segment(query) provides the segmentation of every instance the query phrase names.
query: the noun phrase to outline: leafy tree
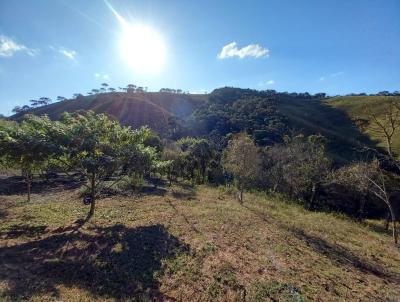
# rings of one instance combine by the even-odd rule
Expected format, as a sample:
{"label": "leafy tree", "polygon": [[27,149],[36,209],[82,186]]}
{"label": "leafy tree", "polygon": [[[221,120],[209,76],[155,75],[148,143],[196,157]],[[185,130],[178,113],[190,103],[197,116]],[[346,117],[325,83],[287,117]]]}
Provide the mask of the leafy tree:
{"label": "leafy tree", "polygon": [[19,106],[15,106],[12,110],[12,112],[16,114],[22,112],[23,111],[21,107]]}
{"label": "leafy tree", "polygon": [[34,99],[31,99],[29,102],[31,103],[31,107],[35,108],[36,107],[39,105],[39,101]]}
{"label": "leafy tree", "polygon": [[250,136],[242,132],[236,135],[229,141],[223,157],[223,166],[227,171],[233,175],[237,188],[240,192],[239,197],[240,202],[243,203],[243,193],[245,188],[256,178],[260,171],[261,161],[260,151]]}
{"label": "leafy tree", "polygon": [[57,96],[57,101],[64,101],[67,99],[65,97],[61,96]]}
{"label": "leafy tree", "polygon": [[[93,111],[72,114],[66,113],[62,122],[65,126],[65,132],[59,143],[64,149],[64,156],[60,158],[69,169],[82,174],[89,181],[85,186],[89,189],[91,201],[91,205],[87,219],[93,216],[95,210],[96,198],[101,181],[121,171],[123,166],[129,166],[130,162],[133,158],[137,159],[139,155],[142,155],[142,148],[138,147],[143,141],[149,131],[145,129],[140,129],[134,131],[127,127],[123,127],[116,121],[110,120],[106,115],[102,114],[96,115]],[[118,178],[112,185],[120,179]]]}
{"label": "leafy tree", "polygon": [[31,201],[31,185],[33,178],[34,172],[40,169],[46,161],[57,153],[58,146],[53,144],[48,135],[49,128],[51,128],[52,122],[48,117],[38,117],[30,115],[25,118],[20,125],[9,124],[0,126],[0,152],[3,156],[3,164],[13,167],[17,167],[21,169],[22,174],[25,178],[27,186],[27,201]]}
{"label": "leafy tree", "polygon": [[47,97],[42,97],[37,101],[38,105],[42,106],[47,105],[51,103],[51,99]]}
{"label": "leafy tree", "polygon": [[178,144],[183,152],[183,156],[185,160],[187,170],[190,174],[192,181],[195,183],[196,179],[202,183],[206,183],[207,169],[209,164],[213,157],[214,149],[210,142],[206,139],[203,139],[188,137],[178,140]]}

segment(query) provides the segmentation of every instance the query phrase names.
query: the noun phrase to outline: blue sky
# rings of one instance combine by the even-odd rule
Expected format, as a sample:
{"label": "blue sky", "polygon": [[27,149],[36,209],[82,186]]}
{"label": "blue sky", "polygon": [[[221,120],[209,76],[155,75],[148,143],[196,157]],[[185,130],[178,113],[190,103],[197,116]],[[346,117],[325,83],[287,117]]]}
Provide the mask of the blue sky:
{"label": "blue sky", "polygon": [[120,43],[122,27],[116,16],[104,1],[52,0],[0,0],[0,113],[8,115],[14,106],[26,104],[28,100],[44,96],[54,98],[59,95],[69,97],[74,93],[85,93],[105,82],[116,88],[131,83],[157,90],[162,87],[179,88],[193,92],[210,91],[216,87],[227,86],[302,92],[326,92],[330,94],[344,94],[352,92],[375,92],[383,90],[400,90],[400,1],[343,0],[263,1],[135,1],[109,0],[110,4],[125,21],[134,24],[142,24],[158,33],[165,45],[165,63],[161,71],[153,74],[143,73],[133,68],[121,54]]}

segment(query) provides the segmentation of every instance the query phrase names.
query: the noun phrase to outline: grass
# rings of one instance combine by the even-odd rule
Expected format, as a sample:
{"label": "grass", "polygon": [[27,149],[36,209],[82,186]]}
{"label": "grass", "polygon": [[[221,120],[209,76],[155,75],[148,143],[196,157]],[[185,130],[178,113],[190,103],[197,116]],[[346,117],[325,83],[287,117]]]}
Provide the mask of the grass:
{"label": "grass", "polygon": [[[385,109],[388,105],[390,101],[400,102],[400,97],[396,96],[353,96],[349,97],[338,97],[330,99],[327,103],[331,107],[338,109],[346,114],[350,119],[361,118],[366,118],[364,111],[364,107],[366,106],[370,107],[373,112],[377,114],[378,117],[384,115]],[[369,136],[373,140],[377,141],[380,148],[386,149],[386,145],[384,142],[383,137],[379,136],[377,133],[369,131],[368,126],[364,133]],[[394,138],[394,149],[398,154],[400,151],[400,134],[396,134]]]}
{"label": "grass", "polygon": [[32,203],[24,203],[24,195],[0,195],[0,301],[126,301],[379,301],[398,301],[400,294],[400,250],[392,244],[390,234],[383,231],[377,232],[378,221],[368,221],[361,224],[337,214],[311,212],[280,197],[257,193],[245,194],[245,203],[241,205],[223,188],[198,187],[195,191],[176,186],[140,196],[116,196],[100,199],[94,218],[78,231],[72,227],[75,221],[85,217],[87,210],[80,199],[78,189],[51,190],[45,193],[32,195]]}

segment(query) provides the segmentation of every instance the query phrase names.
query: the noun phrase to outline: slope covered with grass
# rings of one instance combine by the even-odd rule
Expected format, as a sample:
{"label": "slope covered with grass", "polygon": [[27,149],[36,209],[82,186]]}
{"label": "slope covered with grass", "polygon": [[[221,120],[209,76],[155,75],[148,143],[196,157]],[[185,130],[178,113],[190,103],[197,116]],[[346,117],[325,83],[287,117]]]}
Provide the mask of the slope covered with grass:
{"label": "slope covered with grass", "polygon": [[[364,108],[367,106],[369,107],[371,111],[379,116],[383,116],[386,108],[391,101],[395,102],[400,103],[400,96],[352,96],[350,97],[339,97],[333,98],[327,101],[326,104],[345,113],[349,118],[353,120],[359,118],[367,118]],[[387,148],[383,141],[383,137],[374,132],[371,132],[369,127],[367,126],[365,130],[365,134],[371,137],[372,140],[377,141],[378,145],[383,148]],[[398,133],[394,138],[394,149],[398,154],[400,151],[400,136]]]}
{"label": "slope covered with grass", "polygon": [[366,145],[373,146],[375,143],[366,135],[359,130],[354,124],[349,116],[344,112],[322,100],[309,100],[284,98],[277,101],[277,106],[280,111],[287,119],[289,128],[307,135],[316,134],[323,134],[328,140],[329,150],[333,158],[338,162],[345,162],[359,157],[359,150],[361,145]]}
{"label": "slope covered with grass", "polygon": [[[41,115],[45,114],[54,119],[59,119],[64,112],[72,112],[80,110],[92,110],[98,113],[105,113],[119,121],[124,125],[136,128],[141,126],[148,125],[153,129],[162,133],[168,128],[168,122],[170,117],[176,117],[183,118],[188,116],[206,100],[208,96],[202,95],[147,92],[148,93],[136,93],[132,94],[124,93],[108,93],[98,94],[94,96],[83,96],[75,99],[63,101],[34,109],[28,112],[34,114]],[[17,119],[22,115],[18,114],[13,117]]]}
{"label": "slope covered with grass", "polygon": [[0,208],[2,223],[0,227],[0,300],[11,301],[22,299],[32,301],[151,301],[390,301],[397,301],[400,296],[400,250],[393,245],[390,235],[384,232],[379,221],[371,221],[361,224],[334,214],[310,212],[277,196],[246,194],[244,205],[240,205],[235,198],[224,189],[200,187],[196,190],[176,185],[146,191],[144,196],[114,196],[100,200],[94,219],[79,230],[73,230],[74,221],[85,216],[86,210],[76,190],[57,187],[44,189],[44,193],[34,195],[30,204],[23,202],[24,197],[13,193],[1,196]]}

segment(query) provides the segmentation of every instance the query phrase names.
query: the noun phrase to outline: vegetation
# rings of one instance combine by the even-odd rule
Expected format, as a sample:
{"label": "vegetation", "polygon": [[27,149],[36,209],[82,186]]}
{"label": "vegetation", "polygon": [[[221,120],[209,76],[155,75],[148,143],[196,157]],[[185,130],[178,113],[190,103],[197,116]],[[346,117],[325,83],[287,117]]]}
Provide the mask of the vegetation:
{"label": "vegetation", "polygon": [[[5,198],[0,203],[0,215],[8,222],[0,230],[5,239],[15,240],[11,246],[0,246],[0,259],[6,259],[6,276],[0,272],[2,296],[7,300],[23,299],[15,282],[21,273],[33,284],[23,284],[24,294],[37,300],[47,299],[50,292],[69,300],[115,299],[120,300],[186,300],[196,291],[200,293],[200,300],[225,301],[298,301],[322,299],[322,290],[333,300],[380,300],[395,299],[400,278],[397,220],[400,215],[400,164],[396,147],[396,138],[400,129],[398,104],[393,96],[383,96],[389,100],[377,108],[363,103],[363,115],[356,118],[334,108],[344,106],[339,99],[327,100],[325,94],[293,94],[224,87],[196,100],[178,90],[165,89],[159,93],[148,93],[147,88],[129,84],[121,94],[104,82],[101,88],[92,91],[92,96],[77,95],[74,101],[59,97],[60,103],[40,106],[30,111],[41,116],[18,113],[13,121],[0,119],[0,165],[9,171],[7,177],[0,178],[0,192]],[[148,105],[164,116],[164,129],[159,134],[147,127],[128,127],[123,121],[128,100]],[[196,105],[179,116],[170,112],[177,103],[163,104],[160,99],[175,100],[173,95]],[[32,260],[29,248],[41,262],[31,269],[39,272],[40,283],[30,280],[31,270],[23,268]],[[330,285],[307,283],[294,275],[306,274],[309,269],[307,282],[317,282],[323,274]],[[82,103],[101,112],[68,110],[61,115],[60,109],[72,109]],[[383,149],[368,137],[370,132],[386,142]],[[305,263],[298,273],[293,274],[297,267],[290,259],[294,256]],[[341,280],[342,284],[351,284],[351,291],[331,284],[332,280]],[[91,208],[82,220],[83,206],[77,206],[79,198]],[[26,204],[18,195],[24,192],[28,196]],[[367,296],[360,293],[372,287],[374,291]],[[66,287],[83,295],[77,299]],[[43,113],[50,108],[53,112],[52,119]],[[50,282],[50,290],[42,290],[45,282]],[[272,249],[266,255],[263,247],[272,245]],[[235,202],[232,193],[238,193],[240,202]],[[387,221],[380,226],[375,220],[383,218]],[[70,279],[60,276],[59,271],[68,273]],[[23,259],[21,268],[16,261],[17,257]],[[390,232],[394,244],[388,245]],[[307,265],[319,261],[311,270]],[[8,175],[17,171],[22,177]],[[367,275],[361,285],[356,282]],[[377,295],[378,287],[384,295]],[[291,268],[285,273],[285,265]],[[78,285],[77,278],[84,280]],[[373,251],[373,257],[366,252]]]}
{"label": "vegetation", "polygon": [[256,179],[260,173],[261,159],[259,149],[255,145],[251,138],[244,133],[241,133],[233,137],[233,139],[229,141],[223,160],[223,165],[226,170],[233,175],[236,186],[240,193],[239,198],[240,202],[243,203],[243,194],[245,187],[249,188]]}
{"label": "vegetation", "polygon": [[391,236],[383,229],[381,221],[367,220],[361,224],[338,214],[309,211],[289,200],[276,195],[249,193],[243,206],[224,188],[197,187],[195,191],[176,185],[146,192],[136,197],[119,195],[107,197],[99,202],[95,216],[77,232],[73,232],[74,221],[86,214],[77,189],[67,189],[60,180],[60,187],[47,187],[32,196],[36,202],[26,203],[17,192],[2,196],[1,210],[4,214],[0,228],[0,299],[7,301],[23,300],[38,301],[66,300],[71,301],[155,300],[200,301],[244,301],[270,301],[395,301],[400,293],[400,251],[393,246]]}

